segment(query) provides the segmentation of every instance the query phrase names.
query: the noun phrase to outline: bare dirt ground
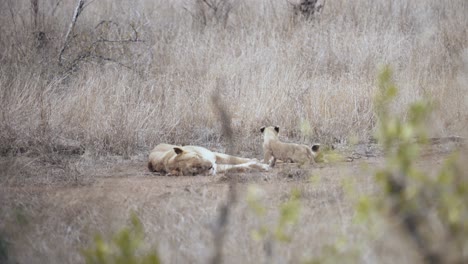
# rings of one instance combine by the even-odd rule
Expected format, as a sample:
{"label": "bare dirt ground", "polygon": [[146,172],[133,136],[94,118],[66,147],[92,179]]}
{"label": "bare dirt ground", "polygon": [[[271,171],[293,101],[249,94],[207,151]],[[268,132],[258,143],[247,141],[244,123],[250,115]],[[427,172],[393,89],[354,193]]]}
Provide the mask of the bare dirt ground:
{"label": "bare dirt ground", "polygon": [[[275,263],[297,263],[317,256],[326,245],[342,241],[344,251],[361,252],[364,262],[379,263],[412,262],[414,256],[401,253],[406,246],[384,232],[376,235],[371,242],[364,234],[365,227],[355,224],[353,201],[355,195],[372,193],[378,190],[372,172],[385,162],[380,152],[371,146],[361,146],[350,151],[342,150],[348,161],[320,164],[302,169],[296,164],[280,164],[269,172],[220,175],[216,176],[176,177],[158,176],[147,171],[145,157],[139,157],[129,160],[107,160],[96,163],[79,172],[79,176],[87,179],[76,185],[37,184],[5,185],[0,187],[1,209],[0,237],[7,242],[9,259],[22,263],[83,263],[80,250],[91,244],[93,236],[99,233],[107,237],[127,224],[131,212],[136,212],[145,227],[147,249],[157,249],[164,263],[207,263],[213,254],[213,228],[219,216],[219,208],[226,203],[229,181],[235,181],[237,200],[230,209],[223,256],[225,263],[256,263],[270,259]],[[289,243],[274,241],[271,256],[264,250],[264,241],[253,239],[252,232],[263,226],[273,231],[278,224],[279,206],[288,200],[292,189],[301,191],[301,214],[298,224],[287,229],[292,239]],[[421,167],[430,172],[438,167],[455,145],[439,144],[428,148],[419,163]],[[264,216],[257,216],[247,203],[248,191],[254,185],[259,191],[259,200],[267,210]],[[384,239],[387,246],[383,249],[378,246]],[[351,192],[347,190],[346,185],[353,185]]]}

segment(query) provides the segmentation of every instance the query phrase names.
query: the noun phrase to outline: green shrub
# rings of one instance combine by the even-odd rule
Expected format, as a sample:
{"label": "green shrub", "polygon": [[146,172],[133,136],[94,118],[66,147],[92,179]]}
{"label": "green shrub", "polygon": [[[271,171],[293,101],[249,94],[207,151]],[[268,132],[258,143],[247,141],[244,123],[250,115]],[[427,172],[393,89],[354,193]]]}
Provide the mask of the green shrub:
{"label": "green shrub", "polygon": [[8,263],[9,259],[8,252],[8,248],[9,244],[7,240],[6,239],[5,235],[1,232],[0,233],[0,263]]}
{"label": "green shrub", "polygon": [[387,66],[379,76],[379,91],[375,101],[376,111],[379,121],[377,136],[386,154],[386,162],[384,168],[376,172],[375,177],[383,190],[381,194],[371,197],[365,196],[360,198],[356,208],[358,215],[363,219],[374,213],[379,213],[397,220],[398,226],[402,231],[404,237],[413,243],[424,262],[431,263],[468,263],[468,179],[465,171],[461,170],[457,163],[459,154],[455,153],[448,157],[444,164],[434,176],[420,170],[416,163],[420,155],[422,145],[427,142],[427,120],[431,110],[431,106],[428,102],[422,101],[410,104],[407,119],[390,114],[391,103],[397,94],[397,89],[392,80],[392,71]]}
{"label": "green shrub", "polygon": [[82,253],[85,258],[87,264],[159,264],[160,262],[158,255],[156,251],[152,252],[142,253],[140,249],[143,244],[144,232],[142,224],[136,215],[131,215],[131,227],[125,227],[120,230],[112,237],[111,241],[106,241],[99,235],[95,236],[94,245],[91,247],[82,251]]}
{"label": "green shrub", "polygon": [[247,198],[247,202],[251,210],[261,222],[260,226],[251,233],[253,239],[262,242],[266,257],[268,262],[273,259],[274,246],[276,242],[285,243],[289,243],[292,239],[290,232],[292,228],[296,225],[299,219],[300,215],[301,202],[300,201],[300,192],[295,189],[292,190],[289,198],[279,206],[279,217],[277,221],[273,226],[266,224],[265,225],[267,209],[261,201],[261,190],[257,186],[251,185],[249,188]]}

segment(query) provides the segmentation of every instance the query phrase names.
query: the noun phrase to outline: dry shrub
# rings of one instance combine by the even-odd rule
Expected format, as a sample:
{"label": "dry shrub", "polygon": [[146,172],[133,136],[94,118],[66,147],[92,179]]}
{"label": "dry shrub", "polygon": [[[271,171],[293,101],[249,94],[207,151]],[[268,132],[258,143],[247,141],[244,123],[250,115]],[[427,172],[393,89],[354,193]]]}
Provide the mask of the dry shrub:
{"label": "dry shrub", "polygon": [[[383,64],[393,64],[402,91],[394,111],[398,112],[414,100],[427,96],[439,102],[433,134],[440,136],[460,134],[466,127],[466,86],[460,80],[467,77],[463,61],[466,51],[468,20],[465,15],[468,8],[466,2],[459,0],[446,3],[430,0],[420,2],[359,0],[355,1],[329,1],[317,19],[293,23],[289,20],[290,10],[286,1],[245,1],[237,3],[222,20],[230,20],[224,27],[207,24],[202,31],[193,29],[194,19],[186,13],[196,14],[198,8],[185,1],[171,2],[141,1],[137,3],[100,1],[90,3],[82,11],[74,29],[74,36],[64,55],[65,61],[77,67],[71,72],[57,65],[58,55],[74,3],[38,1],[37,11],[31,12],[29,1],[2,2],[0,42],[4,48],[1,52],[2,67],[0,77],[2,107],[0,142],[11,142],[2,146],[2,154],[9,149],[18,149],[26,142],[42,133],[78,141],[88,150],[98,155],[110,153],[129,156],[148,149],[160,142],[214,146],[225,144],[220,127],[210,110],[209,99],[218,79],[224,80],[219,94],[232,116],[234,130],[241,148],[257,154],[261,148],[251,147],[258,142],[258,126],[272,124],[281,125],[288,133],[286,140],[329,143],[339,142],[348,143],[353,137],[365,142],[372,137],[376,120],[372,108],[376,70]],[[219,6],[232,5],[229,1],[197,2],[210,9],[206,3]],[[300,131],[303,123],[309,123],[312,132],[305,137]],[[44,32],[39,40],[35,32]]]}
{"label": "dry shrub", "polygon": [[[392,111],[405,117],[405,106],[422,97],[429,97],[437,107],[431,133],[438,136],[463,135],[467,122],[467,83],[468,3],[464,0],[442,1],[335,0],[327,2],[320,15],[309,21],[290,21],[291,11],[286,1],[239,1],[219,23],[215,19],[200,30],[196,8],[185,1],[89,1],[76,23],[71,44],[64,54],[64,65],[58,65],[58,58],[76,1],[36,1],[31,13],[31,0],[0,1],[0,151],[2,155],[0,165],[0,214],[0,231],[6,231],[3,241],[15,241],[10,251],[22,262],[77,263],[81,258],[76,247],[90,242],[91,235],[97,232],[108,234],[123,224],[130,209],[142,209],[141,218],[146,230],[156,235],[148,237],[149,245],[158,243],[164,262],[204,262],[210,258],[213,245],[210,223],[218,216],[217,209],[224,199],[223,181],[196,178],[197,183],[187,182],[188,188],[174,188],[162,177],[151,184],[140,177],[137,182],[116,183],[115,179],[87,190],[61,187],[85,182],[94,174],[92,161],[106,155],[143,156],[157,143],[195,144],[218,149],[228,145],[217,117],[212,111],[210,101],[213,90],[217,88],[224,107],[230,113],[236,150],[258,158],[261,151],[261,135],[258,130],[262,125],[280,125],[285,132],[282,140],[306,143],[348,143],[353,140],[369,141],[377,124],[372,101],[375,91],[376,72],[381,64],[393,65],[401,92]],[[270,209],[280,204],[291,184],[300,186],[305,209],[294,243],[276,248],[279,262],[301,262],[308,254],[317,255],[325,244],[340,236],[350,237],[351,241],[361,241],[362,236],[351,225],[354,208],[344,195],[339,181],[350,177],[342,168],[326,167],[327,175],[314,186],[303,183],[312,175],[300,169],[287,169],[266,179],[269,195],[266,199]],[[246,231],[256,227],[255,220],[247,214],[247,204],[241,200],[233,209],[225,243],[225,260],[255,262],[264,257],[261,244],[253,242]],[[403,262],[408,259],[402,244],[397,241],[392,251],[366,251],[366,261]],[[61,153],[57,148],[56,139],[77,143],[86,154],[79,158]],[[373,181],[353,170],[366,193],[373,188]],[[264,183],[264,178],[237,177],[240,186],[244,182]],[[17,219],[29,219],[30,225],[17,225]],[[271,212],[265,218],[272,223],[278,216]],[[385,236],[385,241],[396,241],[392,237]]]}

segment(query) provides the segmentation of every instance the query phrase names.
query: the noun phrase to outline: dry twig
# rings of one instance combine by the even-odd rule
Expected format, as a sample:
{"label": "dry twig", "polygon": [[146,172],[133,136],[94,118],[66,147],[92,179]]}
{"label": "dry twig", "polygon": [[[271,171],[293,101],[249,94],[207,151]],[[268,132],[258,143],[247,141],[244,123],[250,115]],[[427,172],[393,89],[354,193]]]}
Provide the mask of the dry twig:
{"label": "dry twig", "polygon": [[73,30],[75,26],[77,20],[84,7],[85,3],[85,0],[77,0],[77,2],[72,19],[72,20],[68,28],[68,30],[65,36],[63,45],[60,51],[58,61],[60,66],[62,63],[62,57],[64,52],[68,46],[69,42],[69,38],[70,34]]}

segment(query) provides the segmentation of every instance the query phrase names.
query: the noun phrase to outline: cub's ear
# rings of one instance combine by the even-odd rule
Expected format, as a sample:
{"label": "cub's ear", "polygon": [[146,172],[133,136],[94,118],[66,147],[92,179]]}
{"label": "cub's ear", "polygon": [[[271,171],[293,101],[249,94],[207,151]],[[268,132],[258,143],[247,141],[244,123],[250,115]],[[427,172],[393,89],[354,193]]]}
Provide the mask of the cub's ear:
{"label": "cub's ear", "polygon": [[274,128],[277,133],[279,133],[279,126],[275,126]]}
{"label": "cub's ear", "polygon": [[182,149],[178,147],[175,147],[173,148],[176,154],[178,155],[184,152],[183,149]]}
{"label": "cub's ear", "polygon": [[314,152],[318,152],[320,147],[320,145],[318,144],[316,144],[312,146],[312,151]]}
{"label": "cub's ear", "polygon": [[261,133],[263,133],[265,129],[265,126],[262,126],[260,129]]}

